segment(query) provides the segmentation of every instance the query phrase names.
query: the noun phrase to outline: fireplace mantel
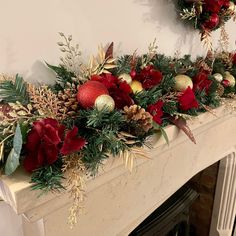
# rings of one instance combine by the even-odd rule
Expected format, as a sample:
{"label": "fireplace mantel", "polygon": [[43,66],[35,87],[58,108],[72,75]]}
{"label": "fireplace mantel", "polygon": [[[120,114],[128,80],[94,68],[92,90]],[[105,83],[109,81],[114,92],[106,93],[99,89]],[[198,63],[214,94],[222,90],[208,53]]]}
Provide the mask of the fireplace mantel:
{"label": "fireplace mantel", "polygon": [[125,169],[122,160],[115,160],[111,158],[104,164],[103,168],[95,179],[88,178],[87,183],[87,197],[85,201],[83,212],[76,227],[72,231],[66,223],[70,200],[67,193],[59,194],[49,194],[38,197],[39,192],[31,190],[30,178],[21,168],[13,175],[9,177],[3,176],[0,182],[0,196],[6,203],[10,205],[17,214],[22,216],[22,221],[24,236],[42,236],[65,235],[69,236],[76,235],[89,235],[106,236],[117,235],[122,236],[127,235],[142,221],[169,197],[192,177],[199,172],[214,163],[235,152],[236,142],[236,118],[235,113],[229,111],[225,106],[221,106],[212,113],[208,112],[200,115],[192,120],[188,121],[188,124],[194,134],[197,144],[193,144],[184,133],[173,126],[167,126],[166,131],[170,142],[169,146],[165,143],[164,139],[157,136],[153,137],[154,148],[150,150],[146,149],[150,159],[138,159],[132,173]]}

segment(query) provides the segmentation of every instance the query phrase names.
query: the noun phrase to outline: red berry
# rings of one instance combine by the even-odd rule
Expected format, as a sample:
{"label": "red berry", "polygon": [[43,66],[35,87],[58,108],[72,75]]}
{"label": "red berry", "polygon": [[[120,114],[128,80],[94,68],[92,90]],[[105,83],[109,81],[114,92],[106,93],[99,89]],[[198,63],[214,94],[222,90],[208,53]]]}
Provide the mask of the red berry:
{"label": "red berry", "polygon": [[133,79],[136,75],[136,71],[135,70],[131,70],[130,75]]}
{"label": "red berry", "polygon": [[97,81],[89,81],[83,84],[84,85],[79,86],[77,96],[77,100],[82,107],[85,108],[92,108],[94,105],[96,98],[101,95],[109,95],[109,93],[106,87],[101,83]]}

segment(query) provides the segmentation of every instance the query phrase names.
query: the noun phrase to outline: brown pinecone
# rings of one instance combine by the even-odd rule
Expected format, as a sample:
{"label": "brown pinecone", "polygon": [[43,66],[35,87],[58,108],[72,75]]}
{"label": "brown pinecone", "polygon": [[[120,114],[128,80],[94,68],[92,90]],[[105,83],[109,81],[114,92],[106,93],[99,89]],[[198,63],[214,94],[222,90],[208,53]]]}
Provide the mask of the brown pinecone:
{"label": "brown pinecone", "polygon": [[146,132],[152,128],[152,115],[148,112],[145,111],[145,109],[140,107],[141,106],[135,105],[133,105],[129,107],[127,106],[124,107],[124,112],[126,119],[132,121],[132,120],[137,122],[139,125],[139,127],[137,127],[137,130],[141,128],[142,128],[143,131]]}
{"label": "brown pinecone", "polygon": [[59,107],[59,112],[64,115],[73,116],[77,113],[78,109],[78,102],[76,97],[77,95],[77,90],[75,85],[73,84],[68,84],[68,87],[63,90],[58,92],[58,99],[60,100]]}
{"label": "brown pinecone", "polygon": [[224,86],[220,84],[219,83],[216,91],[216,94],[220,97],[222,97],[224,93]]}

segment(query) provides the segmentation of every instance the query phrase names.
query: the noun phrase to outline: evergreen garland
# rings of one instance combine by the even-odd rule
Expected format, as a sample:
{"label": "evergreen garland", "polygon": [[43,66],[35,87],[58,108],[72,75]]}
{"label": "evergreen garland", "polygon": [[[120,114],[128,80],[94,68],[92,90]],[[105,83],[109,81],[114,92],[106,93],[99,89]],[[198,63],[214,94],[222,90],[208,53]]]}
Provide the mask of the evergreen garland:
{"label": "evergreen garland", "polygon": [[27,84],[23,79],[22,77],[21,77],[17,74],[14,81],[8,80],[4,80],[0,82],[0,101],[2,100],[7,103],[14,103],[18,101],[19,102],[24,105],[28,104],[29,102],[29,95],[27,91]]}

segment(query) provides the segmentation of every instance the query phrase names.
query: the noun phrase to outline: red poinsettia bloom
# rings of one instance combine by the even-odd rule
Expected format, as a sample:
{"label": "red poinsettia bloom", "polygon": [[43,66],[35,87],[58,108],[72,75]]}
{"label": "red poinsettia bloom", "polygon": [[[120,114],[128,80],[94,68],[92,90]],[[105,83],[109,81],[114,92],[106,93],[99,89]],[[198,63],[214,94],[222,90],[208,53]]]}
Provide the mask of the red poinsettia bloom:
{"label": "red poinsettia bloom", "polygon": [[144,89],[150,89],[159,84],[161,81],[163,77],[161,72],[157,70],[154,69],[153,66],[150,65],[141,70],[142,71],[135,76],[135,80],[137,80],[141,82]]}
{"label": "red poinsettia bloom", "polygon": [[51,118],[48,118],[33,122],[33,127],[29,133],[27,137],[27,141],[25,147],[26,152],[26,156],[24,160],[24,167],[27,171],[31,172],[36,169],[44,166],[53,164],[58,158],[58,155],[61,153],[65,155],[70,153],[76,151],[80,150],[85,144],[85,140],[77,137],[78,128],[74,127],[72,130],[67,132],[65,139],[64,138],[64,134],[65,126],[59,124],[57,120]]}
{"label": "red poinsettia bloom", "polygon": [[212,81],[208,79],[209,75],[209,73],[208,72],[202,71],[203,72],[199,72],[193,79],[194,84],[193,85],[193,89],[196,93],[196,91],[201,91],[205,90],[206,94],[210,93],[209,92],[209,90],[212,84]]}
{"label": "red poinsettia bloom", "polygon": [[193,108],[198,108],[199,106],[199,105],[195,97],[194,93],[190,87],[188,87],[183,93],[183,94],[179,96],[178,100],[180,105],[180,108],[185,111],[190,109]]}
{"label": "red poinsettia bloom", "polygon": [[162,119],[163,113],[162,108],[164,104],[163,101],[157,101],[156,103],[148,106],[147,111],[153,116],[153,120],[158,124],[161,125],[162,121]]}
{"label": "red poinsettia bloom", "polygon": [[60,151],[63,155],[67,155],[73,152],[79,151],[84,146],[86,142],[84,138],[78,137],[78,129],[75,125],[72,130],[69,130],[66,134],[63,144],[62,149],[61,147]]}

